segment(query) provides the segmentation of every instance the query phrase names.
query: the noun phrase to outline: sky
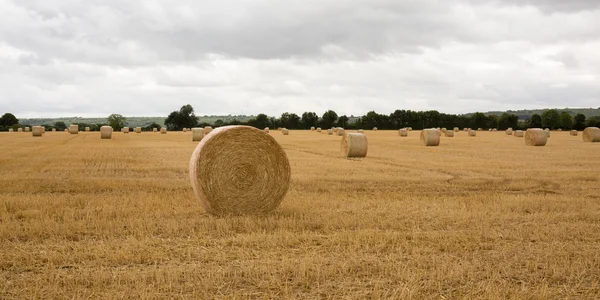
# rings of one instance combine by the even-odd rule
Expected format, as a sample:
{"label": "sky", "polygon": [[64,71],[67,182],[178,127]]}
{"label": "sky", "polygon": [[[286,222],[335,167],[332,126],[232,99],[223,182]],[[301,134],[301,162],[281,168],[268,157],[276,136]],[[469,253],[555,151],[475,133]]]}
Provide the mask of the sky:
{"label": "sky", "polygon": [[81,116],[90,117],[119,113],[128,116],[164,116],[186,104],[191,104],[198,115],[229,115],[265,113],[274,117],[286,112],[316,111],[319,115],[331,108],[339,114],[362,115],[371,110],[387,114],[397,109],[432,110],[448,113],[537,108],[600,107],[600,1],[596,0],[277,0],[172,0],[168,1],[74,0],[0,0],[0,113],[11,112],[20,118]]}

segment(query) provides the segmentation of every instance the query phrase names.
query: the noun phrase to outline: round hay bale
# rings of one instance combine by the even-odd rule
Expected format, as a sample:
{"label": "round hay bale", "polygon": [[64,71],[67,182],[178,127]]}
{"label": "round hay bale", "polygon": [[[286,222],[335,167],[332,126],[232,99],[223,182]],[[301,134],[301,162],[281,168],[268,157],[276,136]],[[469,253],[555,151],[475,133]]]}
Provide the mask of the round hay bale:
{"label": "round hay bale", "polygon": [[506,130],[506,135],[512,135],[513,133],[513,132],[512,128],[510,128]]}
{"label": "round hay bale", "polygon": [[455,132],[459,132],[459,128],[458,127],[454,127],[453,130]]}
{"label": "round hay bale", "polygon": [[408,127],[408,129],[407,127],[408,131],[412,131],[413,130],[412,127]]}
{"label": "round hay bale", "polygon": [[[192,140],[193,142],[197,142],[201,141],[204,137],[204,129],[202,128],[192,128]],[[267,129],[268,131],[268,128]]]}
{"label": "round hay bale", "polygon": [[454,137],[454,131],[452,131],[448,130],[447,132],[446,130],[445,136],[448,137]]}
{"label": "round hay bale", "polygon": [[475,137],[476,135],[476,131],[474,130],[469,130],[468,135],[472,137]]}
{"label": "round hay bale", "polygon": [[328,129],[327,131],[328,135],[333,135],[333,129]]}
{"label": "round hay bale", "polygon": [[439,146],[440,142],[440,131],[439,131],[435,129],[425,129],[421,131],[420,139],[422,143],[426,146]]}
{"label": "round hay bale", "polygon": [[571,136],[577,136],[578,135],[578,131],[576,130],[571,130],[570,133]]}
{"label": "round hay bale", "polygon": [[377,131],[378,129],[379,128],[375,127],[374,126],[373,131]]}
{"label": "round hay bale", "polygon": [[157,128],[153,128],[152,132],[153,131],[154,132],[158,132],[158,129]]}
{"label": "round hay bale", "polygon": [[187,128],[183,128],[182,130],[183,132],[187,132],[188,131]]}
{"label": "round hay bale", "polygon": [[338,128],[337,133],[338,136],[344,136],[346,134],[344,129],[340,128]]}
{"label": "round hay bale", "polygon": [[69,132],[69,130],[68,129],[64,129],[64,132]]}
{"label": "round hay bale", "polygon": [[586,142],[600,142],[600,128],[596,127],[587,127],[583,132],[583,141]]}
{"label": "round hay bale", "polygon": [[56,128],[51,128],[53,129],[50,131],[55,132],[57,131]]}
{"label": "round hay bale", "polygon": [[289,135],[289,130],[285,128],[284,127],[281,131],[283,135]]}
{"label": "round hay bale", "polygon": [[560,128],[556,131],[561,132],[564,130],[561,128]]}
{"label": "round hay bale", "polygon": [[445,128],[441,128],[440,131],[445,134],[448,130]]}
{"label": "round hay bale", "polygon": [[135,133],[142,133],[142,128],[141,127],[137,127],[133,130],[135,130]]}
{"label": "round hay bale", "polygon": [[269,133],[270,130],[269,127],[266,127],[262,130],[266,133]]}
{"label": "round hay bale", "polygon": [[110,139],[112,138],[113,128],[110,126],[101,126],[100,131],[101,135],[101,139]]}
{"label": "round hay bale", "polygon": [[483,131],[483,128],[478,128],[477,132],[478,131]]}
{"label": "round hay bale", "polygon": [[341,143],[341,151],[343,157],[366,157],[368,148],[368,143],[366,135],[359,133],[348,133],[343,136]]}
{"label": "round hay bale", "polygon": [[25,127],[24,130],[26,132],[30,132],[30,127]]}
{"label": "round hay bale", "polygon": [[13,128],[9,128],[9,132],[12,132],[10,133],[14,132],[14,129]]}
{"label": "round hay bale", "polygon": [[88,132],[90,132],[90,127],[85,127],[85,131]]}
{"label": "round hay bale", "polygon": [[126,134],[128,134],[130,132],[130,128],[128,127],[123,127],[121,131]]}
{"label": "round hay bale", "polygon": [[165,127],[161,127],[160,129],[160,133],[163,134],[167,134],[167,128]]}
{"label": "round hay bale", "polygon": [[401,129],[399,131],[399,136],[403,137],[407,137],[408,135],[408,130],[405,128]]}
{"label": "round hay bale", "polygon": [[310,129],[311,131],[315,131],[315,127],[313,126],[311,126]]}
{"label": "round hay bale", "polygon": [[205,136],[210,133],[213,129],[211,126],[205,126],[204,129],[204,134]]}
{"label": "round hay bale", "polygon": [[497,128],[495,128],[491,131],[496,132],[497,130]]}
{"label": "round hay bale", "polygon": [[490,132],[493,130],[491,128],[487,130]]}
{"label": "round hay bale", "polygon": [[545,146],[547,142],[547,135],[545,131],[539,128],[531,128],[526,130],[524,139],[527,146]]}
{"label": "round hay bale", "polygon": [[550,136],[550,129],[547,128],[543,130],[546,132],[548,139]]}
{"label": "round hay bale", "polygon": [[35,137],[41,137],[42,135],[42,127],[40,126],[33,126],[32,129],[32,135]]}
{"label": "round hay bale", "polygon": [[209,213],[217,215],[233,215],[260,214],[273,211],[279,206],[289,188],[291,173],[290,165],[284,149],[278,144],[274,138],[260,130],[247,126],[226,126],[215,129],[200,142],[194,151],[190,160],[189,175],[195,195],[204,209]]}
{"label": "round hay bale", "polygon": [[17,131],[18,132],[23,132],[23,129],[22,128],[18,128]]}
{"label": "round hay bale", "polygon": [[319,127],[315,130],[319,133],[323,132],[321,131],[323,130]]}
{"label": "round hay bale", "polygon": [[46,131],[44,126],[40,126],[41,128],[42,135],[43,134],[45,134],[45,130]]}
{"label": "round hay bale", "polygon": [[72,134],[78,134],[79,130],[79,129],[78,125],[72,124],[69,127],[69,133]]}
{"label": "round hay bale", "polygon": [[363,134],[364,134],[364,130],[362,129],[358,129],[357,132]]}
{"label": "round hay bale", "polygon": [[522,130],[518,130],[514,131],[514,137],[524,137],[524,134]]}

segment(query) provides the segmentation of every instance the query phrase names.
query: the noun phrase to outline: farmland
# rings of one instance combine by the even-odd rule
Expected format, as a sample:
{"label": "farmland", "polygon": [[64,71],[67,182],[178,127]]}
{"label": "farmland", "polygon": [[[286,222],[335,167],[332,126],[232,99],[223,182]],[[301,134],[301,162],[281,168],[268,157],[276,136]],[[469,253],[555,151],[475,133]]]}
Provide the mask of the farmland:
{"label": "farmland", "polygon": [[189,158],[197,143],[191,142],[191,132],[124,134],[115,132],[111,140],[100,140],[99,133],[81,132],[76,136],[61,132],[48,132],[36,139],[29,133],[0,133],[0,298],[279,298],[318,299],[412,298],[416,299],[495,298],[600,298],[600,144],[582,142],[581,135],[574,137],[567,132],[553,132],[546,147],[526,147],[522,138],[509,137],[502,132],[477,132],[476,138],[459,131],[454,138],[443,137],[439,147],[425,147],[420,144],[418,130],[401,139],[396,131],[366,131],[369,144],[366,159],[344,159],[340,157],[340,137],[308,131],[291,131],[288,137],[273,129],[270,134],[285,148],[293,173],[289,192],[276,212],[263,216],[216,217],[205,214],[193,194],[188,175]]}

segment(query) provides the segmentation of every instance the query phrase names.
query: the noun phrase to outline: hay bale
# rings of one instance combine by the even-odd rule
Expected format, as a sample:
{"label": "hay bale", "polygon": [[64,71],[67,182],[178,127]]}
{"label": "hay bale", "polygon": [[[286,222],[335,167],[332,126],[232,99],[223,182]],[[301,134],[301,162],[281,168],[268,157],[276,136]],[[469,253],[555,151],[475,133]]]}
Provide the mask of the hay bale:
{"label": "hay bale", "polygon": [[128,134],[130,132],[130,128],[128,127],[123,127],[121,131],[126,134]]}
{"label": "hay bale", "polygon": [[513,133],[513,132],[512,128],[508,128],[510,129],[507,129],[505,133],[507,134],[505,135],[512,135]]}
{"label": "hay bale", "polygon": [[183,132],[187,132],[189,130],[187,128],[183,128],[182,130]]}
{"label": "hay bale", "polygon": [[600,128],[596,127],[587,127],[583,132],[583,141],[586,142],[600,142]]}
{"label": "hay bale", "polygon": [[78,125],[72,124],[69,127],[69,133],[72,134],[78,134],[79,130],[79,129]]}
{"label": "hay bale", "polygon": [[88,132],[90,132],[90,127],[85,127],[85,131]]}
{"label": "hay bale", "polygon": [[18,132],[23,132],[23,129],[22,128],[18,128],[17,131]]}
{"label": "hay bale", "polygon": [[465,132],[468,132],[470,130],[467,128],[463,128],[464,133]]}
{"label": "hay bale", "polygon": [[26,132],[30,132],[30,127],[25,127],[24,130]]}
{"label": "hay bale", "polygon": [[43,134],[45,134],[45,130],[46,131],[44,126],[40,126],[41,128],[42,135]]}
{"label": "hay bale", "polygon": [[453,130],[455,132],[459,132],[459,128],[458,127],[454,127]]}
{"label": "hay bale", "polygon": [[561,132],[564,130],[561,128],[560,128],[556,131]]}
{"label": "hay bale", "polygon": [[14,130],[13,128],[9,128],[9,131],[7,131],[11,133],[15,131]]}
{"label": "hay bale", "polygon": [[421,131],[420,139],[422,143],[426,146],[439,146],[440,142],[440,131],[439,131],[435,129],[425,129]]}
{"label": "hay bale", "polygon": [[315,127],[313,126],[311,126],[310,129],[311,131],[315,131]]}
{"label": "hay bale", "polygon": [[570,133],[571,136],[577,136],[578,135],[578,131],[576,130],[571,130]]}
{"label": "hay bale", "polygon": [[448,130],[447,132],[446,130],[445,136],[448,137],[454,137],[454,131],[452,131]]}
{"label": "hay bale", "polygon": [[441,128],[440,130],[444,135],[448,130],[446,128]]}
{"label": "hay bale", "polygon": [[514,131],[514,137],[524,137],[524,134],[522,130],[518,130]]}
{"label": "hay bale", "polygon": [[236,215],[261,214],[273,211],[279,206],[289,188],[291,175],[291,168],[284,149],[280,146],[274,138],[260,130],[247,126],[224,126],[216,129],[202,140],[195,149],[190,159],[189,176],[195,195],[204,209],[209,213],[217,215]]}
{"label": "hay bale", "polygon": [[266,133],[269,133],[270,130],[269,127],[266,127],[262,130]]}
{"label": "hay bale", "polygon": [[154,132],[158,132],[158,129],[157,128],[153,128],[152,131]]}
{"label": "hay bale", "polygon": [[69,130],[68,129],[64,129],[64,132],[68,132]]}
{"label": "hay bale", "polygon": [[551,129],[547,128],[543,130],[546,132],[548,139],[550,136],[550,130]]}
{"label": "hay bale", "polygon": [[491,131],[496,132],[497,130],[497,128],[495,128]]}
{"label": "hay bale", "polygon": [[399,136],[403,137],[407,137],[408,135],[408,130],[405,128],[401,129],[399,131]]}
{"label": "hay bale", "polygon": [[358,129],[357,132],[363,134],[364,134],[364,130],[362,129]]}
{"label": "hay bale", "polygon": [[32,135],[35,137],[41,137],[42,135],[42,127],[40,126],[33,126],[32,129]]}
{"label": "hay bale", "polygon": [[50,131],[55,132],[57,131],[56,128],[51,128],[53,129]]}
{"label": "hay bale", "polygon": [[375,127],[374,126],[373,131],[377,131],[378,129],[379,128]]}
{"label": "hay bale", "polygon": [[545,131],[539,128],[531,128],[526,130],[524,139],[527,146],[545,146],[547,142],[547,135]]}
{"label": "hay bale", "polygon": [[281,131],[283,135],[289,135],[289,130],[285,128],[281,128],[283,129]]}
{"label": "hay bale", "polygon": [[476,131],[474,130],[469,130],[468,135],[472,137],[475,137],[476,135]]}
{"label": "hay bale", "polygon": [[323,132],[321,131],[323,130],[319,127],[315,130],[319,133]]}
{"label": "hay bale", "polygon": [[134,129],[135,133],[142,133],[142,128],[141,127],[137,127]]}
{"label": "hay bale", "polygon": [[192,133],[192,140],[193,142],[197,142],[201,141],[204,137],[204,129],[200,127],[196,127],[198,128],[193,128],[191,129]]}
{"label": "hay bale", "polygon": [[101,139],[110,139],[112,138],[113,128],[110,126],[101,126],[100,131],[101,135]]}
{"label": "hay bale", "polygon": [[205,126],[204,129],[204,134],[205,136],[210,133],[213,129],[211,126]]}
{"label": "hay bale", "polygon": [[333,129],[328,129],[327,131],[328,135],[333,135]]}
{"label": "hay bale", "polygon": [[483,131],[483,128],[478,128],[477,132],[478,131]]}
{"label": "hay bale", "polygon": [[368,148],[368,143],[366,135],[359,133],[348,133],[343,136],[341,143],[341,151],[343,157],[366,157]]}
{"label": "hay bale", "polygon": [[337,133],[338,136],[344,136],[346,134],[344,129],[340,128],[338,128]]}
{"label": "hay bale", "polygon": [[165,127],[161,127],[160,129],[160,133],[163,134],[167,134],[167,128]]}
{"label": "hay bale", "polygon": [[412,131],[413,130],[412,127],[408,127],[407,129],[408,131]]}

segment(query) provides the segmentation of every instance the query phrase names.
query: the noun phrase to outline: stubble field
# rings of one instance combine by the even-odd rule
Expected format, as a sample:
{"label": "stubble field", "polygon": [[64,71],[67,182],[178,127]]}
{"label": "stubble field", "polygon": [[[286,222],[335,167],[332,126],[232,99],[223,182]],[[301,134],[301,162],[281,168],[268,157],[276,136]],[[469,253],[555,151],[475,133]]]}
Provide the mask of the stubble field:
{"label": "stubble field", "polygon": [[400,138],[396,131],[366,131],[369,142],[368,158],[347,160],[339,157],[340,138],[309,131],[291,131],[288,137],[272,129],[271,133],[286,150],[292,169],[291,188],[277,212],[264,216],[218,218],[205,214],[193,193],[187,174],[190,155],[195,147],[189,132],[126,134],[115,132],[112,140],[100,140],[99,133],[70,134],[51,131],[36,139],[29,133],[0,133],[0,298],[222,298],[375,299],[380,298],[447,299],[466,298],[501,299],[600,298],[600,144],[583,143],[580,135],[572,138],[568,132],[553,132],[546,147],[526,147],[522,138],[509,137],[502,132],[478,132],[476,138],[459,131],[454,138],[443,138],[440,147],[421,147],[418,131],[410,132],[408,138]]}

